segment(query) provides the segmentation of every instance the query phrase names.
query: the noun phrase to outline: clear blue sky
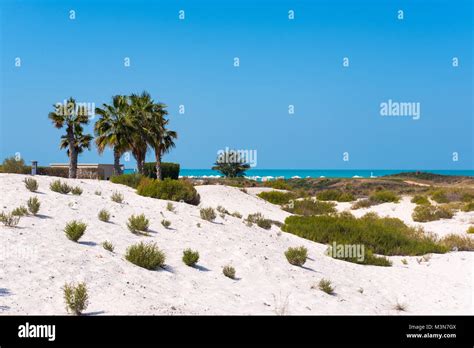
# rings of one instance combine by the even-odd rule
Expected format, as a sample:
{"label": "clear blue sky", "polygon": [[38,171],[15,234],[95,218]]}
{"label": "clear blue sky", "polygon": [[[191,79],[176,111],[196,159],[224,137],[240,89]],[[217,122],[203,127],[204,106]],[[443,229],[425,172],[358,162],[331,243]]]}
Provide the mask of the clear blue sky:
{"label": "clear blue sky", "polygon": [[[179,132],[177,147],[164,160],[180,162],[183,168],[209,168],[215,160],[217,151],[226,147],[258,150],[258,168],[357,169],[474,169],[473,86],[473,5],[471,0],[361,0],[281,0],[197,1],[193,0],[119,1],[71,1],[65,0],[27,1],[1,0],[0,159],[19,152],[26,161],[39,160],[41,165],[67,161],[65,152],[58,149],[59,137],[65,131],[55,129],[46,117],[53,104],[71,96],[82,102],[108,103],[113,95],[149,91],[154,98],[168,104],[173,128]],[[379,112],[380,103],[389,100],[407,102],[420,102],[421,118],[415,121],[408,117],[382,117]],[[110,150],[100,157],[94,147],[80,157],[80,162],[113,162]],[[350,68],[342,67],[342,57],[350,57]],[[131,57],[131,67],[124,68],[123,57]],[[241,67],[233,68],[233,57],[240,57]],[[452,57],[459,57],[459,68],[452,68]],[[288,115],[288,104],[295,104],[295,115]],[[186,20],[178,20],[178,12],[185,9]],[[397,20],[398,9],[404,10],[404,21]],[[22,68],[15,68],[15,57],[21,57]],[[69,20],[69,10],[76,10],[76,20]],[[186,114],[178,114],[179,104],[185,104]],[[452,162],[452,152],[459,152],[459,162]],[[295,10],[295,20],[288,20],[289,9]],[[344,151],[349,152],[349,163],[342,160]],[[148,161],[154,159],[150,151]]]}

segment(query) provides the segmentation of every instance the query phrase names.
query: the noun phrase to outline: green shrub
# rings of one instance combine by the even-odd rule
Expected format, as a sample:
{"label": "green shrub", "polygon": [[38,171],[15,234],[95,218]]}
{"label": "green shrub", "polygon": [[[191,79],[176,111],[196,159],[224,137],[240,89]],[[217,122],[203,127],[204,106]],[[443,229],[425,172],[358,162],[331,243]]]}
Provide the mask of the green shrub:
{"label": "green shrub", "polygon": [[355,199],[354,195],[352,193],[348,192],[343,192],[339,190],[324,190],[326,191],[322,191],[317,194],[317,199],[323,201],[330,201],[347,202],[354,201]]}
{"label": "green shrub", "polygon": [[50,189],[55,192],[63,194],[69,194],[67,193],[71,192],[72,188],[66,183],[61,182],[61,180],[57,179],[59,180],[54,180],[54,181],[50,183]]}
{"label": "green shrub", "polygon": [[62,193],[62,182],[59,180],[55,180],[50,183],[50,190],[54,192],[61,193]]}
{"label": "green shrub", "polygon": [[66,234],[67,238],[75,242],[76,242],[81,238],[85,231],[87,227],[86,223],[76,221],[75,219],[67,224],[64,230],[65,234]]}
{"label": "green shrub", "polygon": [[375,204],[369,199],[363,199],[356,201],[353,205],[352,203],[351,209],[354,209],[367,208]]}
{"label": "green shrub", "polygon": [[2,222],[5,226],[10,227],[16,227],[18,224],[20,220],[20,216],[13,215],[12,213],[6,213],[2,212],[1,214],[0,212],[0,222]]}
{"label": "green shrub", "polygon": [[28,215],[28,209],[26,207],[22,206],[15,208],[11,213],[12,215],[21,217],[24,216]]}
{"label": "green shrub", "polygon": [[367,214],[360,218],[356,218],[350,214],[342,213],[331,216],[326,215],[316,216],[291,216],[286,218],[282,230],[319,243],[328,244],[361,244],[365,246],[366,257],[369,253],[389,256],[396,255],[423,255],[429,253],[445,253],[448,249],[439,243],[431,236],[425,235],[421,229],[409,227],[399,219],[385,217],[381,218],[374,214]]}
{"label": "green shrub", "polygon": [[171,222],[169,220],[163,219],[161,222],[161,223],[165,228],[169,228],[171,226]]}
{"label": "green shrub", "polygon": [[230,215],[230,212],[222,206],[220,204],[216,209],[219,213],[224,214]]}
{"label": "green shrub", "polygon": [[272,221],[268,219],[261,219],[257,221],[257,226],[264,229],[271,229],[272,223]]}
{"label": "green shrub", "polygon": [[175,208],[173,204],[174,203],[168,202],[166,208],[167,210],[171,212],[175,212]]}
{"label": "green shrub", "polygon": [[474,226],[470,226],[467,231],[468,234],[474,234]]}
{"label": "green shrub", "polygon": [[294,194],[290,192],[270,191],[264,192],[266,191],[259,193],[257,196],[273,204],[282,205],[286,204],[291,200],[295,198]]}
{"label": "green shrub", "polygon": [[318,285],[319,289],[324,292],[330,295],[333,295],[334,293],[334,289],[332,285],[330,280],[325,279],[321,279]]}
{"label": "green shrub", "polygon": [[435,213],[436,209],[434,206],[430,205],[425,205],[421,206],[416,206],[412,214],[412,218],[414,221],[421,222],[426,222],[431,221],[438,220]]}
{"label": "green shrub", "polygon": [[183,251],[183,255],[182,259],[185,264],[192,267],[198,262],[199,258],[199,253],[190,249],[187,249]]}
{"label": "green shrub", "polygon": [[449,201],[445,191],[443,190],[436,190],[431,193],[431,199],[438,203],[448,203]]}
{"label": "green shrub", "polygon": [[336,211],[335,204],[332,202],[324,202],[311,199],[305,199],[301,200],[296,200],[291,203],[283,209],[289,212],[295,214],[308,216],[311,215],[318,215],[335,213]]}
{"label": "green shrub", "polygon": [[338,190],[326,190],[324,191],[318,192],[318,194],[316,196],[317,199],[321,201],[337,201],[342,192]]}
{"label": "green shrub", "polygon": [[114,246],[111,242],[107,241],[104,241],[102,244],[103,248],[108,251],[113,252],[114,252]]}
{"label": "green shrub", "polygon": [[341,256],[337,255],[337,252],[333,253],[331,245],[327,251],[327,255],[336,259],[363,265],[370,265],[388,267],[392,266],[392,262],[388,258],[381,256],[374,255],[371,250],[364,251],[363,259],[356,256]]}
{"label": "green shrub", "polygon": [[251,223],[257,223],[258,220],[264,219],[264,217],[262,213],[258,212],[257,213],[251,214],[249,214],[246,220]]}
{"label": "green shrub", "polygon": [[338,202],[351,202],[355,200],[356,200],[356,198],[352,193],[348,192],[343,192],[339,197]]}
{"label": "green shrub", "polygon": [[23,159],[17,159],[13,156],[5,159],[4,160],[2,164],[2,172],[4,173],[29,174],[30,168],[26,166]]}
{"label": "green shrub", "polygon": [[112,183],[125,185],[136,189],[144,176],[140,174],[136,173],[132,174],[125,174],[113,176],[109,179]]}
{"label": "green shrub", "polygon": [[[179,178],[180,166],[178,163],[162,162],[161,165],[161,180],[168,178],[176,180]],[[144,168],[144,175],[148,177],[153,179],[157,179],[156,172],[156,162],[148,162],[150,163],[145,163]]]}
{"label": "green shrub", "polygon": [[200,211],[200,217],[205,220],[208,221],[214,221],[216,217],[216,214],[213,208],[211,207],[207,207],[209,208],[201,208]]}
{"label": "green shrub", "polygon": [[466,203],[470,202],[474,200],[474,192],[463,192],[461,195],[461,201]]}
{"label": "green shrub", "polygon": [[447,206],[437,206],[436,212],[436,216],[440,219],[451,219],[454,215],[453,210]]}
{"label": "green shrub", "polygon": [[142,242],[133,245],[128,248],[126,252],[125,257],[128,261],[140,267],[150,270],[154,270],[159,267],[163,267],[165,263],[165,254],[157,247],[155,243],[150,243],[146,244]]}
{"label": "green shrub", "polygon": [[301,246],[296,248],[289,247],[285,253],[285,255],[287,259],[290,264],[298,266],[302,266],[306,261],[307,257],[307,250],[305,247]]}
{"label": "green shrub", "polygon": [[133,233],[147,232],[149,227],[149,221],[145,216],[144,214],[141,214],[136,216],[132,215],[128,220],[127,226],[129,230]]}
{"label": "green shrub", "polygon": [[441,239],[440,243],[450,250],[465,251],[474,251],[474,239],[470,238],[470,236],[453,234],[449,234]]}
{"label": "green shrub", "polygon": [[[68,178],[69,176],[69,168],[67,167],[38,167],[37,170],[37,174],[40,175],[50,176],[57,177]],[[31,172],[31,167],[30,170]]]}
{"label": "green shrub", "polygon": [[223,267],[223,274],[227,277],[233,279],[235,279],[235,275],[236,273],[235,268],[229,265],[227,265]]}
{"label": "green shrub", "polygon": [[105,222],[109,222],[110,218],[110,213],[105,209],[103,209],[99,211],[98,216],[99,220]]}
{"label": "green shrub", "polygon": [[419,205],[430,205],[430,201],[429,200],[426,196],[420,195],[415,195],[411,200],[411,202],[416,204]]}
{"label": "green shrub", "polygon": [[456,211],[462,210],[465,206],[465,203],[458,201],[455,201],[447,203],[443,204],[438,205],[453,212]]}
{"label": "green shrub", "polygon": [[272,180],[264,182],[264,187],[270,187],[274,189],[289,190],[291,190],[291,186],[289,185],[285,179],[275,179],[277,180]]}
{"label": "green shrub", "polygon": [[426,222],[433,221],[441,219],[449,219],[453,217],[453,213],[451,209],[442,206],[424,205],[418,205],[414,210],[412,216],[413,220],[417,222]]}
{"label": "green shrub", "polygon": [[41,205],[39,199],[36,197],[31,197],[27,202],[28,209],[31,214],[35,215],[39,212],[40,206]]}
{"label": "green shrub", "polygon": [[111,197],[111,200],[115,202],[120,204],[123,203],[124,199],[124,197],[121,193],[117,192],[114,192]]}
{"label": "green shrub", "polygon": [[272,224],[272,220],[266,219],[260,212],[252,214],[249,214],[246,220],[247,224],[250,226],[255,223],[258,226],[265,229],[271,229]]}
{"label": "green shrub", "polygon": [[32,192],[36,192],[38,188],[38,183],[35,179],[31,178],[25,178],[24,180],[25,186],[28,190]]}
{"label": "green shrub", "polygon": [[369,199],[371,202],[379,204],[380,203],[384,203],[389,202],[398,203],[400,199],[398,195],[391,191],[387,190],[379,190],[381,191],[376,191],[372,193],[369,197]]}
{"label": "green shrub", "polygon": [[80,195],[84,192],[83,191],[80,187],[77,186],[71,189],[71,193],[74,195]]}
{"label": "green shrub", "polygon": [[140,183],[137,189],[137,193],[143,196],[174,201],[182,201],[189,204],[198,205],[200,200],[199,194],[191,183],[185,180],[175,180],[168,178],[161,181],[152,179],[144,178]]}
{"label": "green shrub", "polygon": [[83,311],[87,309],[88,303],[88,297],[87,288],[85,283],[80,283],[76,285],[72,283],[68,284],[66,283],[63,288],[64,295],[64,299],[66,304],[66,310],[75,314],[76,315],[81,315]]}
{"label": "green shrub", "polygon": [[240,213],[236,211],[231,214],[232,216],[240,219],[241,217],[242,219],[242,214],[240,214]]}
{"label": "green shrub", "polygon": [[462,208],[463,211],[466,212],[474,211],[474,201],[469,202],[465,203],[463,207]]}

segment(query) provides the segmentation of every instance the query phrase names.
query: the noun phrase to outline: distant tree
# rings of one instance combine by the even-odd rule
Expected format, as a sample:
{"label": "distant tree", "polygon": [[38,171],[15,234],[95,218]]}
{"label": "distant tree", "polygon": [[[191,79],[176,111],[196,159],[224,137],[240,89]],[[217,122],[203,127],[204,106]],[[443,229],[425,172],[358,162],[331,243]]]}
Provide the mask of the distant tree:
{"label": "distant tree", "polygon": [[26,173],[25,164],[24,160],[20,158],[15,158],[17,157],[13,156],[5,159],[4,160],[1,167],[2,167],[2,171],[5,173],[13,173],[24,174]]}
{"label": "distant tree", "polygon": [[67,148],[67,152],[69,159],[69,178],[77,178],[77,172],[78,156],[85,148],[90,148],[90,144],[92,140],[92,136],[88,134],[83,134],[83,125],[86,125],[89,121],[86,107],[78,106],[75,101],[71,96],[65,105],[58,104],[54,105],[55,111],[49,113],[48,117],[52,122],[55,127],[59,129],[65,127],[66,129],[66,134],[61,137],[60,148]]}
{"label": "distant tree", "polygon": [[220,172],[225,176],[228,177],[241,177],[245,175],[245,171],[250,168],[250,166],[240,152],[236,150],[226,150],[228,151],[222,152],[218,155],[215,165],[211,168]]}

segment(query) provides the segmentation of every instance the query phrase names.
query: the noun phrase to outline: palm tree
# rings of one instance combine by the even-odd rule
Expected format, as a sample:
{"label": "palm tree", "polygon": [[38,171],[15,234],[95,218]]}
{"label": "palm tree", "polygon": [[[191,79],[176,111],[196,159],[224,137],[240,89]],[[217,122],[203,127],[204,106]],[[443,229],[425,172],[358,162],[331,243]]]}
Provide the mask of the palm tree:
{"label": "palm tree", "polygon": [[95,112],[99,117],[95,124],[94,129],[96,137],[95,141],[99,154],[102,154],[106,147],[110,147],[113,149],[114,163],[114,175],[121,175],[120,158],[129,148],[128,139],[129,139],[131,130],[127,122],[128,110],[129,108],[127,96],[117,95],[112,98],[112,105],[103,104],[103,108],[96,108]]}
{"label": "palm tree", "polygon": [[[91,135],[82,133],[83,131],[82,126],[76,126],[74,130],[74,144],[73,151],[75,151],[77,155],[81,153],[86,149],[90,149],[90,145],[93,138]],[[61,136],[60,149],[67,149],[67,154],[69,157],[72,149],[70,145],[70,138],[66,135]],[[76,163],[77,166],[77,160]]]}
{"label": "palm tree", "polygon": [[162,156],[176,146],[174,140],[177,139],[177,133],[166,128],[169,122],[165,117],[168,113],[164,104],[160,103],[153,103],[153,108],[152,112],[148,114],[148,116],[145,129],[147,141],[155,153],[156,164],[156,176],[159,181],[161,178],[161,164]]}
{"label": "palm tree", "polygon": [[239,151],[235,150],[227,150],[218,155],[215,165],[211,169],[219,171],[226,177],[241,177],[245,175],[245,173],[250,167],[246,160]]}
{"label": "palm tree", "polygon": [[128,139],[128,143],[131,149],[133,155],[137,162],[138,173],[143,174],[146,155],[148,146],[147,142],[146,133],[147,120],[152,112],[153,110],[153,101],[147,92],[143,92],[141,95],[133,94],[129,97],[130,101],[130,107],[127,121],[132,130],[129,135]]}
{"label": "palm tree", "polygon": [[86,107],[77,107],[75,99],[71,98],[68,99],[66,106],[59,104],[54,105],[56,111],[48,113],[48,118],[52,121],[53,125],[58,129],[66,127],[66,134],[61,137],[60,149],[67,148],[67,152],[69,159],[69,178],[77,178],[77,170],[78,154],[82,152],[85,148],[89,148],[92,137],[89,135],[84,135],[82,125],[88,124],[88,113]]}

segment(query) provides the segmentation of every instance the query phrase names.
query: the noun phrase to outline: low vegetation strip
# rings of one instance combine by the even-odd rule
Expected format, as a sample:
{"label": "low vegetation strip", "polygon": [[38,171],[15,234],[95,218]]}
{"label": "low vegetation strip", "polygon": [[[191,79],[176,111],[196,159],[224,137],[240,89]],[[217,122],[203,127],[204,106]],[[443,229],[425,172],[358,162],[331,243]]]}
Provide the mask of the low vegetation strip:
{"label": "low vegetation strip", "polygon": [[308,199],[298,200],[292,201],[291,203],[284,207],[284,210],[294,214],[302,215],[307,216],[327,214],[335,213],[337,211],[333,202],[324,202],[311,199],[307,198]]}
{"label": "low vegetation strip", "polygon": [[427,205],[420,205],[416,206],[413,212],[412,217],[414,221],[419,222],[426,222],[438,220],[443,219],[451,219],[453,216],[453,210],[446,206],[440,206],[442,205],[434,206],[429,204]]}
{"label": "low vegetation strip", "polygon": [[125,174],[113,176],[110,180],[112,182],[116,184],[122,184],[136,189],[140,183],[140,181],[146,176],[136,173],[133,174]]}
{"label": "low vegetation strip", "polygon": [[330,201],[347,202],[354,201],[355,197],[352,193],[348,192],[344,192],[340,190],[324,190],[326,191],[322,191],[317,194],[317,199],[323,201]]}
{"label": "low vegetation strip", "polygon": [[372,193],[369,198],[370,201],[376,204],[389,202],[398,203],[400,199],[400,197],[395,193],[391,191],[387,190],[380,190]]}
{"label": "low vegetation strip", "polygon": [[291,199],[292,200],[296,198],[295,194],[290,192],[270,191],[264,192],[266,191],[259,193],[257,196],[273,204],[282,205],[289,203]]}
{"label": "low vegetation strip", "polygon": [[400,220],[395,218],[381,218],[372,213],[367,214],[360,218],[356,218],[347,212],[335,215],[305,216],[290,216],[285,221],[282,230],[313,241],[326,244],[361,244],[365,246],[366,252],[389,256],[396,255],[423,255],[429,253],[444,253],[448,251],[447,247],[441,244],[432,237],[424,235],[423,230],[410,227]]}
{"label": "low vegetation strip", "polygon": [[175,180],[167,178],[162,180],[143,178],[137,188],[137,193],[142,196],[175,201],[182,201],[189,204],[198,205],[200,200],[200,197],[193,185],[189,182],[185,180]]}
{"label": "low vegetation strip", "polygon": [[369,198],[362,199],[357,201],[352,205],[351,209],[355,209],[366,208],[376,205],[384,203],[398,203],[400,199],[399,195],[391,191],[387,190],[378,190],[371,193]]}

